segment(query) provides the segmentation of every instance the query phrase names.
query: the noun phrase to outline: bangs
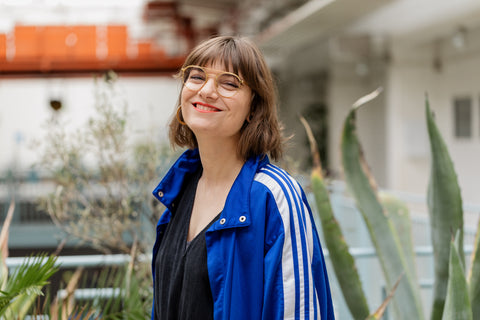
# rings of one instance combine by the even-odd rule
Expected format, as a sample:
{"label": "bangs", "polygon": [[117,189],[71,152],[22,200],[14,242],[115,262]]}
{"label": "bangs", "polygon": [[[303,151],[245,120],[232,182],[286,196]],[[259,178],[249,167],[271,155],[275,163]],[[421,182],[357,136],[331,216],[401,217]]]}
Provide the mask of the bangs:
{"label": "bangs", "polygon": [[194,51],[192,53],[187,61],[185,61],[184,66],[192,65],[196,65],[204,67],[208,65],[212,65],[216,63],[222,64],[226,71],[244,75],[245,73],[240,66],[245,65],[240,54],[243,50],[239,50],[238,45],[234,39],[227,39],[220,41],[217,39],[211,39],[213,40],[207,41],[208,45],[201,45]]}

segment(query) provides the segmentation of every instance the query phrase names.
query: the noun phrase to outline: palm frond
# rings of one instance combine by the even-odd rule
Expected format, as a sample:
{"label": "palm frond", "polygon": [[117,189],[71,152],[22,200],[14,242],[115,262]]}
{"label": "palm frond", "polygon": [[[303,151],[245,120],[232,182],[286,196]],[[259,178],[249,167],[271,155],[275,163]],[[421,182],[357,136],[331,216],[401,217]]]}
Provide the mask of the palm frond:
{"label": "palm frond", "polygon": [[0,294],[0,315],[6,313],[8,309],[13,310],[18,314],[19,307],[23,310],[34,301],[36,296],[43,294],[41,290],[48,282],[48,279],[58,270],[58,266],[56,264],[57,257],[53,256],[47,256],[44,254],[41,255],[29,257],[21,266],[16,269],[12,275],[6,282],[4,289]]}

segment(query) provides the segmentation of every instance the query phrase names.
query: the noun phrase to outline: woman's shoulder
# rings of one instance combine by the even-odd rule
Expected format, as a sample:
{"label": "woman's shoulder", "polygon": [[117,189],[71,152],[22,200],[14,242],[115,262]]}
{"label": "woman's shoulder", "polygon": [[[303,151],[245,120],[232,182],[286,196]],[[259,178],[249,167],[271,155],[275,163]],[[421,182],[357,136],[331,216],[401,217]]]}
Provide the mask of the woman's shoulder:
{"label": "woman's shoulder", "polygon": [[265,184],[274,189],[279,188],[283,186],[288,186],[298,188],[299,184],[294,177],[291,176],[287,171],[280,167],[271,163],[269,163],[264,166],[260,167],[257,172],[254,180]]}
{"label": "woman's shoulder", "polygon": [[[273,164],[269,163],[264,166],[260,167],[255,176],[254,181],[260,186],[257,186],[266,190],[270,193],[278,200],[285,197],[292,198],[296,198],[293,200],[298,200],[298,196],[302,194],[302,189],[300,185],[295,178],[294,178],[286,171],[282,168]],[[258,191],[255,189],[254,193]]]}

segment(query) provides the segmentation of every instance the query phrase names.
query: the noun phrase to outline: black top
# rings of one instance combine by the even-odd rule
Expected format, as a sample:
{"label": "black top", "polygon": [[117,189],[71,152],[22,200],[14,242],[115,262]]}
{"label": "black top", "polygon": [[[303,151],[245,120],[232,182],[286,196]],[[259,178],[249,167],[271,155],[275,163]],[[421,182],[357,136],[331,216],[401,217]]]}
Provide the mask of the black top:
{"label": "black top", "polygon": [[166,229],[156,257],[155,264],[154,299],[155,299],[154,312],[155,319],[167,319],[171,320],[184,319],[213,319],[213,300],[208,276],[205,231],[217,220],[218,216],[191,241],[187,242],[190,219],[197,186],[201,173],[201,168],[186,181],[179,199],[176,212],[172,212],[172,217]]}

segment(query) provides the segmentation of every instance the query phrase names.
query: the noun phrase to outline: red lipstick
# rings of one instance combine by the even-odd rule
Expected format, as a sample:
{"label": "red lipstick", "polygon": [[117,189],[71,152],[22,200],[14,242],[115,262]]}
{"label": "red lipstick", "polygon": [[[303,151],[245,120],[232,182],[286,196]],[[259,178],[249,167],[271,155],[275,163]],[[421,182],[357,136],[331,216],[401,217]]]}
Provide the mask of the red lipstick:
{"label": "red lipstick", "polygon": [[206,103],[200,102],[197,102],[193,103],[193,105],[196,110],[200,112],[207,113],[222,111],[220,109],[212,105]]}

